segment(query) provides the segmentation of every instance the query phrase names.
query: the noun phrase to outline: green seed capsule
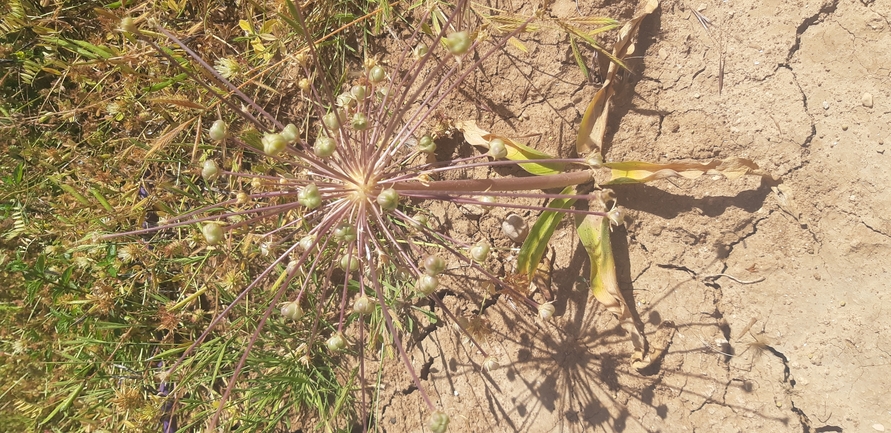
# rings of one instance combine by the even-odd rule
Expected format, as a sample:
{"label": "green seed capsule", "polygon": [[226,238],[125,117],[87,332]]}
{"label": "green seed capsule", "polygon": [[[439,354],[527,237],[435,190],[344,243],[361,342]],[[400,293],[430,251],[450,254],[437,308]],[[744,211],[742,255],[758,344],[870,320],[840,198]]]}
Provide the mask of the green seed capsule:
{"label": "green seed capsule", "polygon": [[481,240],[474,245],[470,250],[470,254],[473,260],[480,262],[484,262],[488,256],[490,249],[490,245],[486,240]]}
{"label": "green seed capsule", "polygon": [[421,42],[412,50],[412,54],[416,61],[417,60],[418,60],[429,52],[429,48],[425,43]]}
{"label": "green seed capsule", "polygon": [[287,143],[295,143],[299,136],[299,131],[293,123],[289,123],[285,127],[281,133],[281,136],[285,139]]}
{"label": "green seed capsule", "polygon": [[296,271],[298,269],[299,263],[297,260],[290,260],[286,266],[286,272],[289,274],[293,275]]}
{"label": "green seed capsule", "polygon": [[379,83],[383,81],[386,77],[386,72],[384,68],[378,65],[374,65],[369,71],[368,76],[369,80],[373,83]]}
{"label": "green seed capsule", "polygon": [[313,235],[308,235],[301,238],[298,245],[301,250],[302,251],[306,251],[310,249],[313,245],[315,239]]}
{"label": "green seed capsule", "polygon": [[364,113],[358,112],[353,116],[351,123],[354,130],[361,131],[368,129],[368,121],[367,117]]}
{"label": "green seed capsule", "polygon": [[283,317],[289,320],[294,321],[298,321],[303,315],[303,311],[298,302],[294,301],[286,304],[281,308],[281,313]]}
{"label": "green seed capsule", "polygon": [[489,142],[489,151],[488,153],[493,159],[498,160],[505,158],[507,155],[507,151],[506,146],[503,140],[496,138]]}
{"label": "green seed capsule", "polygon": [[353,306],[353,311],[360,314],[364,315],[372,313],[374,310],[374,305],[369,297],[363,295],[356,299]]}
{"label": "green seed capsule", "polygon": [[438,275],[444,271],[446,267],[446,263],[444,259],[436,255],[429,255],[424,259],[423,264],[425,270],[428,275],[434,276]]}
{"label": "green seed capsule", "polygon": [[424,135],[419,139],[417,146],[417,150],[422,153],[429,154],[434,153],[437,147],[433,139],[428,135]]}
{"label": "green seed capsule", "polygon": [[548,302],[548,303],[541,304],[538,308],[538,313],[540,318],[547,320],[551,319],[555,313],[555,307],[552,303]]}
{"label": "green seed capsule", "polygon": [[323,116],[323,122],[326,127],[331,131],[335,131],[339,129],[341,125],[341,117],[337,111],[328,113]]}
{"label": "green seed capsule", "polygon": [[359,262],[358,258],[352,255],[345,255],[341,257],[340,264],[342,269],[349,272],[353,272],[359,269]]}
{"label": "green seed capsule", "polygon": [[217,165],[214,160],[209,159],[204,162],[201,172],[201,175],[204,180],[208,182],[211,182],[215,180],[219,177],[219,169]]}
{"label": "green seed capsule", "polygon": [[467,31],[459,31],[451,34],[445,39],[445,43],[452,54],[457,55],[461,55],[467,52],[473,42],[470,35]]}
{"label": "green seed capsule", "polygon": [[361,101],[365,99],[367,95],[367,90],[365,86],[359,85],[355,85],[350,89],[350,93],[355,100]]}
{"label": "green seed capsule", "polygon": [[317,187],[313,182],[303,188],[298,194],[298,202],[303,205],[310,209],[315,209],[321,205],[321,195]]}
{"label": "green seed capsule", "polygon": [[427,226],[428,222],[428,217],[423,214],[419,213],[412,217],[411,223],[415,228],[419,228]]}
{"label": "green seed capsule", "polygon": [[343,350],[346,346],[345,340],[343,336],[339,333],[335,334],[327,340],[326,344],[329,350],[333,352],[337,352]]}
{"label": "green seed capsule", "polygon": [[316,139],[313,147],[313,151],[315,155],[321,158],[326,158],[332,156],[336,149],[336,141],[328,136],[322,135]]}
{"label": "green seed capsule", "polygon": [[212,245],[211,246],[219,244],[224,238],[224,232],[222,228],[219,224],[215,223],[208,223],[202,226],[202,233],[208,245]]}
{"label": "green seed capsule", "polygon": [[438,288],[439,284],[438,278],[433,275],[425,274],[420,277],[418,281],[417,286],[418,291],[425,295],[429,295],[435,291]]}
{"label": "green seed capsule", "polygon": [[271,134],[267,134],[262,137],[261,141],[263,145],[264,152],[268,155],[273,156],[280,154],[285,148],[287,144],[287,142],[281,134],[273,133]]}
{"label": "green seed capsule", "polygon": [[347,107],[347,108],[355,106],[357,102],[353,96],[349,92],[345,92],[338,95],[336,99],[336,105],[340,107]]}
{"label": "green seed capsule", "polygon": [[382,210],[386,211],[390,211],[395,209],[399,202],[399,194],[395,189],[391,188],[386,188],[380,192],[377,198],[377,202],[380,206]]}
{"label": "green seed capsule", "polygon": [[448,415],[441,411],[435,411],[430,417],[428,423],[428,427],[432,433],[444,433],[448,430],[448,426],[450,419]]}
{"label": "green seed capsule", "polygon": [[335,239],[339,242],[351,242],[356,240],[356,234],[355,227],[348,223],[343,223],[334,229],[334,235]]}
{"label": "green seed capsule", "polygon": [[615,207],[607,213],[607,216],[610,221],[612,225],[619,226],[624,225],[625,215],[624,209],[620,207]]}
{"label": "green seed capsule", "polygon": [[491,371],[498,368],[499,366],[498,360],[494,358],[490,356],[486,358],[485,359],[483,363],[483,368],[487,371]]}
{"label": "green seed capsule", "polygon": [[228,126],[224,121],[217,119],[211,126],[209,130],[208,134],[211,139],[215,141],[220,141],[226,138],[228,131]]}

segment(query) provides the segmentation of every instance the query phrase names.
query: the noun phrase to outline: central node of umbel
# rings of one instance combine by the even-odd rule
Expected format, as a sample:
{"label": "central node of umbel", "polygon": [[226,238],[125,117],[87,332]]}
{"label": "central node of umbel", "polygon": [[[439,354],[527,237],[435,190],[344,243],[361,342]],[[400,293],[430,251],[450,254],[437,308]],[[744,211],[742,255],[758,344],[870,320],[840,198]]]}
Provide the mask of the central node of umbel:
{"label": "central node of umbel", "polygon": [[351,198],[353,202],[357,203],[365,201],[369,198],[370,195],[375,195],[374,192],[376,185],[375,179],[366,176],[366,174],[358,171],[354,171],[350,173],[350,181],[348,185],[346,185],[348,189],[352,189]]}

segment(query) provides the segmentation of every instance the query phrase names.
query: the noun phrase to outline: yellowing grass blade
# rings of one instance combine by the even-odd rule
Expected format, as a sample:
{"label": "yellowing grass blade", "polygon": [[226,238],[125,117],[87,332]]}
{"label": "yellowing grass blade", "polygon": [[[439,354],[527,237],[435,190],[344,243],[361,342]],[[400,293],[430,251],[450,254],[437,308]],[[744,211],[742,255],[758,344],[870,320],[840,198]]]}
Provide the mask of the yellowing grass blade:
{"label": "yellowing grass blade", "polygon": [[694,162],[683,162],[660,164],[641,162],[626,162],[604,163],[603,166],[611,169],[611,178],[605,185],[616,184],[643,183],[655,180],[673,177],[681,177],[689,179],[695,179],[705,174],[710,175],[721,175],[733,180],[745,175],[756,175],[766,177],[772,177],[764,172],[752,161],[741,158],[729,158],[724,160],[714,160],[706,163]]}
{"label": "yellowing grass blade", "polygon": [[[478,127],[474,121],[458,121],[455,125],[463,134],[467,142],[475,146],[480,146],[488,148],[489,142],[493,139],[498,138],[504,141],[507,152],[506,159],[517,161],[528,161],[538,159],[552,159],[553,157],[509,138],[490,133]],[[566,169],[565,164],[557,163],[522,163],[518,165],[528,172],[535,175],[547,175],[564,173]]]}
{"label": "yellowing grass blade", "polygon": [[590,281],[592,295],[617,317],[622,326],[630,333],[634,351],[631,358],[632,365],[639,370],[649,365],[647,357],[647,343],[644,335],[631,313],[622,295],[617,281],[614,258],[611,247],[609,222],[607,218],[591,215],[576,217],[576,225],[579,238],[589,256],[590,262]]}
{"label": "yellowing grass blade", "polygon": [[508,43],[520,50],[525,54],[528,54],[529,52],[528,48],[521,41],[515,37],[511,37],[508,39]]}
{"label": "yellowing grass blade", "polygon": [[[577,138],[577,150],[580,155],[587,155],[601,152],[603,141],[605,134],[609,108],[608,104],[615,91],[613,87],[615,76],[621,65],[613,60],[606,71],[603,86],[595,95],[584,113]],[[613,48],[611,59],[623,60],[634,51],[633,40],[643,19],[655,10],[659,4],[658,0],[647,0],[640,13],[633,19],[625,24],[619,32],[618,38]]]}
{"label": "yellowing grass blade", "polygon": [[193,118],[170,129],[156,139],[152,146],[142,158],[147,159],[152,155],[173,141],[176,136],[185,129],[192,125],[196,118]]}

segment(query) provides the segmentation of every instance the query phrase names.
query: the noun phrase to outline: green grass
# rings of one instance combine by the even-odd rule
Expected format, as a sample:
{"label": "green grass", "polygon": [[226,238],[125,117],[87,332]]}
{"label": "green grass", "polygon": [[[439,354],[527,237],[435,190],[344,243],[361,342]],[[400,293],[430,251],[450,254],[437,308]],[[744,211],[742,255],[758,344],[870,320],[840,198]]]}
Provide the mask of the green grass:
{"label": "green grass", "polygon": [[[224,58],[233,79],[263,103],[277,99],[286,59],[303,39],[272,7],[279,2],[244,2],[243,6],[220,8],[218,1],[87,2],[14,0],[0,7],[0,140],[6,146],[0,157],[0,295],[0,431],[159,431],[165,413],[174,412],[180,428],[197,428],[211,412],[220,384],[225,382],[272,295],[267,291],[255,295],[183,365],[183,399],[161,397],[161,364],[204,330],[215,312],[232,300],[262,260],[249,240],[226,253],[201,247],[190,230],[167,232],[148,243],[140,240],[114,245],[96,245],[93,235],[206,204],[219,198],[196,186],[197,173],[192,169],[208,149],[194,140],[201,129],[200,116],[218,110],[212,97],[141,43],[116,30],[125,13],[155,19],[168,28],[191,35],[209,59]],[[352,371],[339,371],[330,355],[316,345],[309,354],[299,350],[309,331],[272,319],[250,356],[226,421],[233,431],[260,431],[317,426],[333,431],[348,429],[352,409]],[[376,8],[375,4],[327,0],[307,19],[314,37],[324,36]],[[323,43],[330,75],[339,77],[354,54],[347,41],[369,30],[373,21],[355,23]],[[180,51],[169,51],[179,61],[186,61]],[[229,35],[219,40],[208,34]],[[329,318],[319,317],[323,328]]]}

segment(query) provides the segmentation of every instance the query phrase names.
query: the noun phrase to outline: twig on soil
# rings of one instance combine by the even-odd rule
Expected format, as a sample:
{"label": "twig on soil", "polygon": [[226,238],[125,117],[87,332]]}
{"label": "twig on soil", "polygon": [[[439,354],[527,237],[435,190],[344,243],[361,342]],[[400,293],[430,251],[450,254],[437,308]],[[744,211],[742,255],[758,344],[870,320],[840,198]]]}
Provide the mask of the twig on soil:
{"label": "twig on soil", "polygon": [[721,277],[726,277],[732,280],[741,284],[752,284],[761,282],[765,280],[765,277],[761,277],[754,280],[741,280],[737,278],[727,274],[720,273],[718,274],[711,275],[700,277],[704,280],[708,280],[712,281],[716,280]]}

